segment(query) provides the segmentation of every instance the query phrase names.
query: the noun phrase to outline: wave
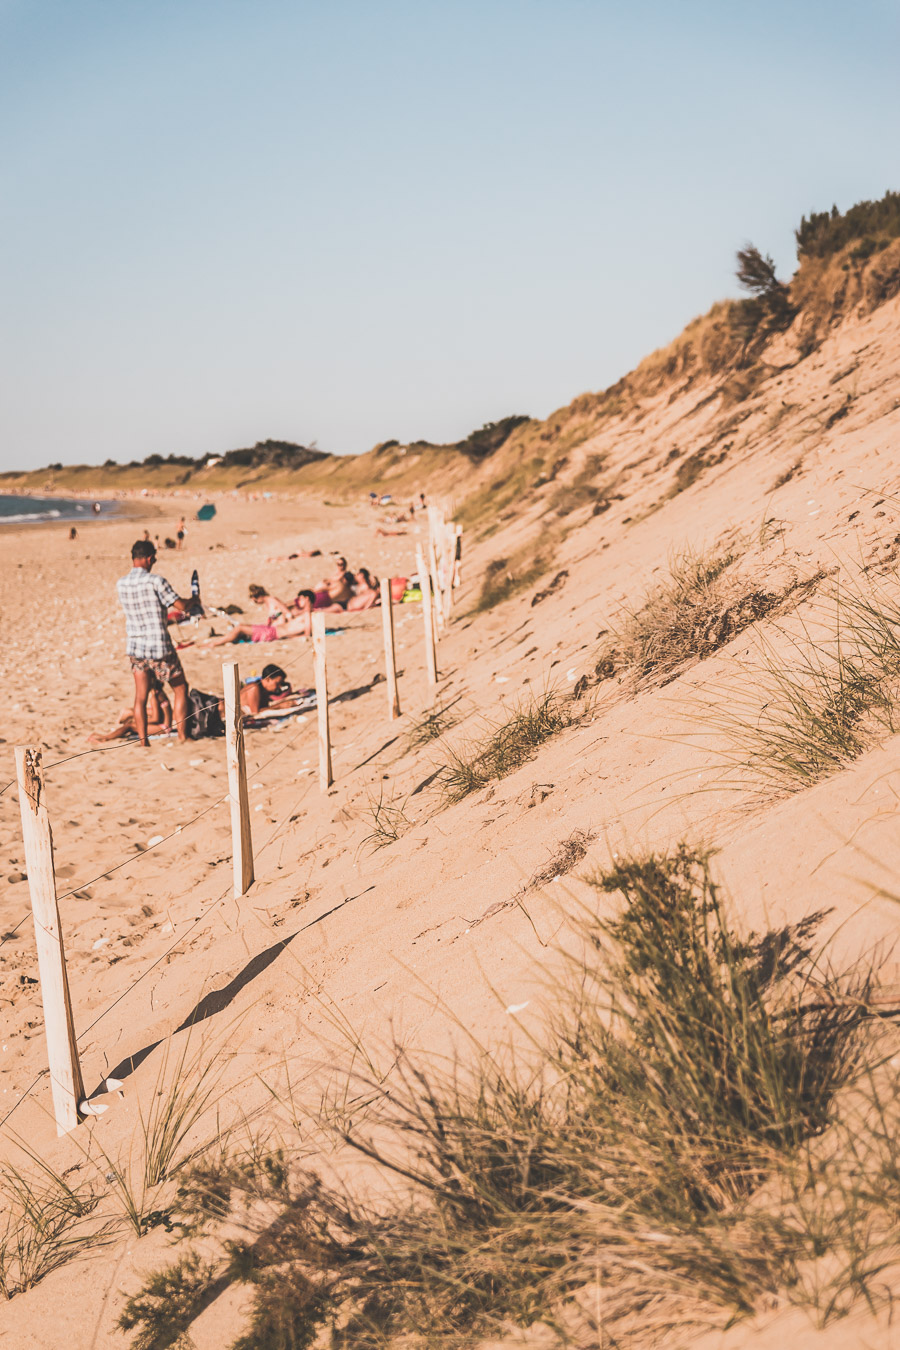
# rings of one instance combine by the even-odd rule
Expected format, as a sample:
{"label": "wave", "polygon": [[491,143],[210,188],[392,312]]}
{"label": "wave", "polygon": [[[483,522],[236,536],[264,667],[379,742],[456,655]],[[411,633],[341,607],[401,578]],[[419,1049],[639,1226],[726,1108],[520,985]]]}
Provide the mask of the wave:
{"label": "wave", "polygon": [[61,518],[62,512],[58,510],[51,510],[43,512],[11,514],[11,515],[0,514],[0,524],[13,523],[22,523],[43,521]]}

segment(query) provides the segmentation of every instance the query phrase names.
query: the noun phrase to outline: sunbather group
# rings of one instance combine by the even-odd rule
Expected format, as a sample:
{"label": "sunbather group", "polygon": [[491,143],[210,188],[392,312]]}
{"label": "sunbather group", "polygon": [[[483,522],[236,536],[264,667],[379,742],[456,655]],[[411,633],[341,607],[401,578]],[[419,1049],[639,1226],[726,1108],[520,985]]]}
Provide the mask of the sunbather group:
{"label": "sunbather group", "polygon": [[[284,706],[286,711],[309,691],[293,691],[282,668],[270,663],[264,669],[260,678],[250,680],[242,686],[240,693],[241,710],[245,717],[253,717],[271,706]],[[192,740],[224,734],[225,703],[219,696],[191,689],[189,693],[186,738]],[[173,730],[173,715],[171,703],[162,685],[154,674],[147,700],[146,711],[148,736],[170,734]],[[133,707],[122,709],[115,727],[108,732],[91,734],[88,739],[92,743],[103,743],[137,736],[137,731]]]}
{"label": "sunbather group", "polygon": [[338,557],[335,574],[321,581],[315,589],[300,590],[293,601],[285,601],[273,595],[260,585],[252,584],[249,588],[250,599],[265,610],[265,622],[239,624],[223,635],[210,637],[196,645],[202,646],[217,646],[246,641],[258,643],[299,636],[311,636],[311,617],[314,610],[329,613],[353,612],[368,609],[380,603],[379,581],[362,567],[355,575],[348,570],[346,559]]}

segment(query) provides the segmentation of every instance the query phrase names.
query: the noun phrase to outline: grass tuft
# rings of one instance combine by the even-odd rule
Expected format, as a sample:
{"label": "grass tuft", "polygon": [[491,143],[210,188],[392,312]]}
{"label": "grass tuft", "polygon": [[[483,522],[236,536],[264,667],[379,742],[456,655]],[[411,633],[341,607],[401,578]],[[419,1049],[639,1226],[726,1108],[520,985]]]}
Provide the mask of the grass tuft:
{"label": "grass tuft", "polygon": [[741,670],[740,685],[704,713],[704,725],[724,741],[723,758],[765,789],[800,790],[843,768],[899,728],[898,705],[900,698],[900,601],[882,588],[871,586],[867,591],[835,591],[814,634],[806,625],[793,640],[787,655],[769,643],[761,644],[758,665]]}
{"label": "grass tuft", "polygon": [[522,697],[505,721],[488,727],[480,739],[463,743],[451,751],[441,777],[441,786],[446,802],[453,803],[518,769],[530,759],[542,744],[579,720],[573,703],[556,690],[546,690],[539,694],[530,693]]}
{"label": "grass tuft", "polygon": [[[816,950],[817,917],[759,935],[732,930],[705,854],[682,846],[673,853],[628,858],[591,878],[600,891],[621,897],[613,918],[582,917],[582,950],[554,995],[550,1024],[524,1055],[476,1048],[468,1063],[399,1056],[391,1079],[367,1082],[369,1113],[335,1125],[341,1141],[396,1180],[377,1209],[333,1190],[281,1153],[216,1159],[183,1175],[178,1201],[188,1221],[218,1241],[218,1262],[204,1269],[195,1256],[159,1275],[125,1307],[122,1326],[138,1330],[137,1350],[163,1350],[188,1334],[194,1308],[220,1283],[243,1283],[251,1297],[248,1325],[231,1350],[304,1350],[328,1324],[335,1350],[383,1350],[390,1345],[460,1347],[541,1322],[570,1343],[643,1347],[665,1332],[748,1314],[787,1287],[798,1301],[809,1301],[807,1268],[829,1220],[802,1174],[835,1114],[837,1095],[858,1071],[868,994],[867,975],[836,978]],[[783,1189],[784,1203],[767,1213],[753,1202],[761,1184]],[[856,1248],[846,1247],[852,1271],[840,1288],[868,1278]],[[889,1186],[873,1173],[871,1187]]]}
{"label": "grass tuft", "polygon": [[551,564],[550,557],[540,553],[535,555],[529,550],[513,556],[495,559],[488,564],[478,598],[471,613],[482,613],[511,598],[532,585],[547,572]]}
{"label": "grass tuft", "polygon": [[168,1224],[168,1212],[161,1204],[162,1186],[177,1176],[190,1160],[193,1151],[188,1145],[189,1136],[214,1100],[218,1089],[220,1066],[217,1058],[207,1058],[203,1048],[191,1054],[190,1038],[187,1034],[179,1051],[173,1055],[171,1039],[166,1045],[148,1106],[138,1101],[138,1125],[125,1158],[111,1157],[94,1134],[93,1139],[104,1161],[106,1177],[128,1223],[139,1237],[158,1224]]}
{"label": "grass tuft", "polygon": [[103,1231],[85,1222],[97,1206],[97,1196],[87,1184],[73,1187],[41,1159],[32,1154],[37,1169],[29,1174],[7,1163],[0,1173],[0,1193],[3,1199],[3,1228],[0,1234],[0,1293],[8,1299],[31,1288],[49,1274],[103,1240]]}
{"label": "grass tuft", "polygon": [[595,672],[598,679],[604,680],[618,673],[628,673],[637,681],[667,681],[689,663],[708,656],[776,607],[783,597],[758,589],[748,589],[749,583],[729,570],[740,555],[730,550],[715,550],[702,554],[687,548],[673,558],[668,579],[648,594],[639,608],[626,616],[626,620],[599,654]]}
{"label": "grass tuft", "polygon": [[463,714],[455,708],[460,700],[456,699],[450,705],[439,702],[433,707],[416,723],[408,731],[406,739],[407,752],[418,750],[443,736],[461,720]]}
{"label": "grass tuft", "polygon": [[368,811],[372,826],[371,830],[363,839],[360,847],[375,852],[397,841],[411,828],[413,823],[405,814],[405,809],[408,799],[385,798],[383,785],[380,785],[378,798],[370,797]]}

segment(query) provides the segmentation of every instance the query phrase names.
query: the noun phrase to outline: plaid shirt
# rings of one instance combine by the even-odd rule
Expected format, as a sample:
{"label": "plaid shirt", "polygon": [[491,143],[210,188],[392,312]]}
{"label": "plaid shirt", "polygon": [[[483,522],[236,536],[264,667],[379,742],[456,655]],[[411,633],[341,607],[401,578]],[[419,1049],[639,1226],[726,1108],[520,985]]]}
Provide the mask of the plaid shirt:
{"label": "plaid shirt", "polygon": [[134,657],[160,659],[174,652],[167,628],[167,610],[179,596],[167,580],[139,568],[134,568],[117,582],[117,594],[126,618],[127,654]]}

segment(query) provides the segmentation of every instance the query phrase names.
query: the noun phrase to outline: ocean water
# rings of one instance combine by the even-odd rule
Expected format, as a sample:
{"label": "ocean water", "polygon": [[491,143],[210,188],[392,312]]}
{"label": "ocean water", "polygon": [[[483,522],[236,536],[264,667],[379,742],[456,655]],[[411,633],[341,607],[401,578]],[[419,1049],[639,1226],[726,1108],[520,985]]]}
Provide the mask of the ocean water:
{"label": "ocean water", "polygon": [[0,494],[0,525],[18,523],[35,523],[57,520],[79,522],[110,515],[115,512],[116,503],[108,501],[101,502],[101,512],[93,513],[91,502],[61,498],[18,496]]}

